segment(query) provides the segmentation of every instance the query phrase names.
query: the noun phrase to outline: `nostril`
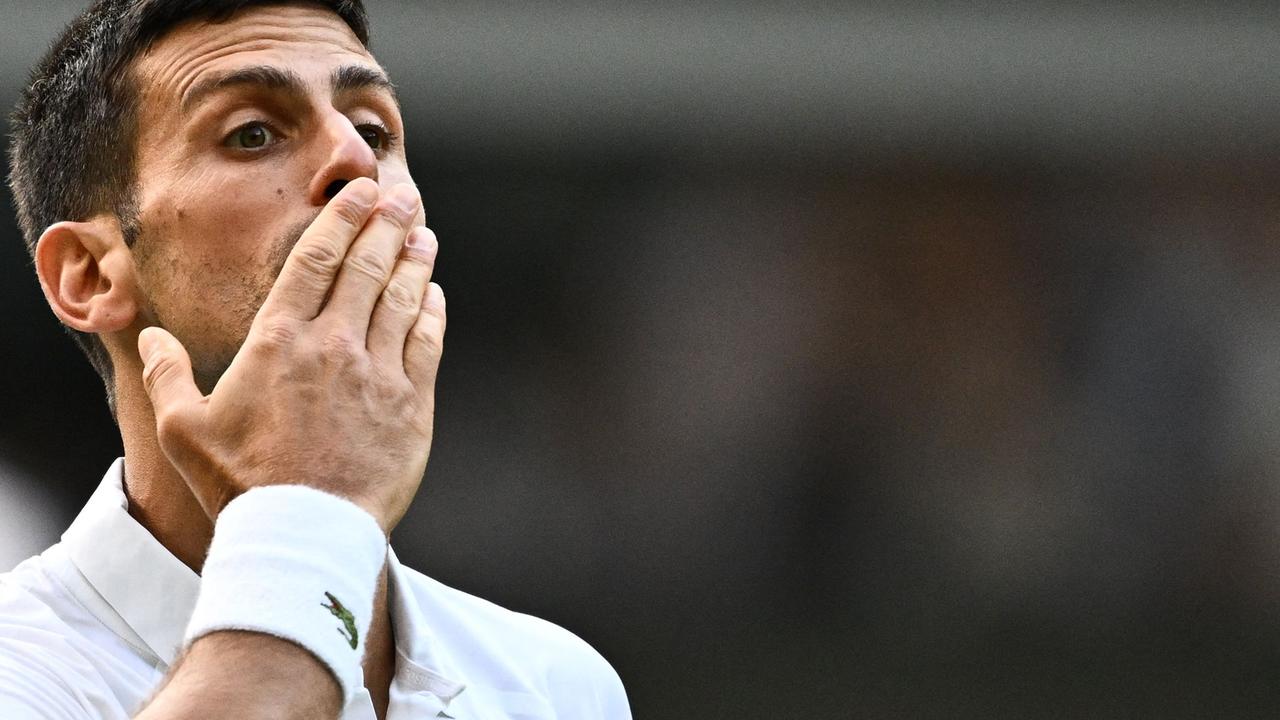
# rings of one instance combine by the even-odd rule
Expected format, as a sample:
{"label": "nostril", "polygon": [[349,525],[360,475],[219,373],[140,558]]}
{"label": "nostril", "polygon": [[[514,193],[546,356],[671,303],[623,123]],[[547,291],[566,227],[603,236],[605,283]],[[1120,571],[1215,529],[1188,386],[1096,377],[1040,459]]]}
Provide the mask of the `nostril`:
{"label": "nostril", "polygon": [[325,188],[324,193],[326,199],[333,199],[349,181],[344,179],[342,180],[336,180],[331,183]]}

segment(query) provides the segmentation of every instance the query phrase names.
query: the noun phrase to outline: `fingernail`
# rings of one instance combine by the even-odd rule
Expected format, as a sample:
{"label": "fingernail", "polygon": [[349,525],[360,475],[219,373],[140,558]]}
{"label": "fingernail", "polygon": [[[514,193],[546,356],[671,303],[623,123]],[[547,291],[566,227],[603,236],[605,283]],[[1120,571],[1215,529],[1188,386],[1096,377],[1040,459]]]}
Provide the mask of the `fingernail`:
{"label": "fingernail", "polygon": [[436,239],[434,232],[426,227],[420,226],[415,228],[406,236],[406,245],[413,248],[421,250],[429,250],[432,246]]}
{"label": "fingernail", "polygon": [[146,363],[149,358],[155,351],[157,344],[156,331],[149,327],[142,330],[138,337],[138,346],[141,359]]}
{"label": "fingernail", "polygon": [[387,197],[388,202],[405,213],[408,214],[415,212],[418,205],[418,194],[416,190],[413,186],[406,184],[398,184],[392,188]]}

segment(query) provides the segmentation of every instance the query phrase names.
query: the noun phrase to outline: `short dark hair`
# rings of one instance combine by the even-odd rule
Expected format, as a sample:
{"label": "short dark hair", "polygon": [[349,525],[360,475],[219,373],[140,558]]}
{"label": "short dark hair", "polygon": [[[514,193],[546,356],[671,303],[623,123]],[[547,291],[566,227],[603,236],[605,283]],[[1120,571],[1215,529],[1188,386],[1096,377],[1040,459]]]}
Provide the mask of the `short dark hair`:
{"label": "short dark hair", "polygon": [[[129,70],[133,60],[173,27],[192,18],[221,22],[250,6],[294,4],[288,0],[98,0],[66,28],[32,72],[11,118],[9,183],[16,206],[19,225],[32,258],[42,230],[57,222],[83,220],[97,213],[112,212],[120,219],[126,244],[132,246],[139,233],[136,205],[135,143],[139,89]],[[115,390],[112,362],[99,336],[67,328],[105,383],[108,403],[115,415]],[[365,47],[369,45],[367,16],[361,0],[305,0],[333,11],[347,24]]]}

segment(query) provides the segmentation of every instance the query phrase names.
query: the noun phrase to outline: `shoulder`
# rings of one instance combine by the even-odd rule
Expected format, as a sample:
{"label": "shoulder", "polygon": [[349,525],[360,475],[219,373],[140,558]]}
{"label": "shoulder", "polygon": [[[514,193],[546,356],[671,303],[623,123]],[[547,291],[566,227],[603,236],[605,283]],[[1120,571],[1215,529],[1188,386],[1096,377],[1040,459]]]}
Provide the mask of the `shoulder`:
{"label": "shoulder", "polygon": [[109,695],[100,676],[78,647],[75,619],[59,615],[59,609],[69,606],[68,600],[53,578],[46,573],[41,558],[37,556],[26,561],[9,573],[0,574],[0,711],[5,717],[72,718],[87,717],[88,708],[102,706]]}
{"label": "shoulder", "polygon": [[77,654],[69,650],[79,634],[75,628],[81,618],[77,604],[48,570],[44,556],[37,556],[26,560],[9,573],[0,574],[0,654],[6,657],[17,655],[36,657],[54,654],[74,658]]}
{"label": "shoulder", "polygon": [[630,718],[625,692],[618,674],[606,659],[588,643],[570,631],[544,619],[507,609],[492,602],[451,587],[404,566],[402,575],[420,612],[431,620],[429,631],[440,648],[469,681],[485,676],[484,684],[508,687],[520,687],[547,697],[561,717]]}

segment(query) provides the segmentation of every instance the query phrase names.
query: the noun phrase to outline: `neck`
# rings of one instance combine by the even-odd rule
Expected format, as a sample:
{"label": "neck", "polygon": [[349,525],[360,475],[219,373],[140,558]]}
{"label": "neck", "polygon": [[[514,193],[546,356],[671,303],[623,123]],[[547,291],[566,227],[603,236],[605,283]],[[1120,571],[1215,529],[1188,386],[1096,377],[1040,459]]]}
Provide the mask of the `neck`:
{"label": "neck", "polygon": [[178,559],[199,575],[213,535],[213,521],[206,515],[182,477],[165,456],[158,443],[154,412],[140,381],[141,365],[134,367],[116,367],[117,416],[125,452],[124,471],[124,488],[128,503],[128,512]]}
{"label": "neck", "polygon": [[[172,554],[196,573],[200,574],[213,534],[213,521],[207,516],[182,477],[168,460],[161,449],[156,435],[154,413],[140,381],[141,364],[136,367],[117,367],[117,415],[125,451],[124,484],[129,514]],[[395,665],[395,647],[387,600],[388,570],[385,566],[379,576],[371,625],[367,636],[364,675],[378,718],[385,717]]]}

